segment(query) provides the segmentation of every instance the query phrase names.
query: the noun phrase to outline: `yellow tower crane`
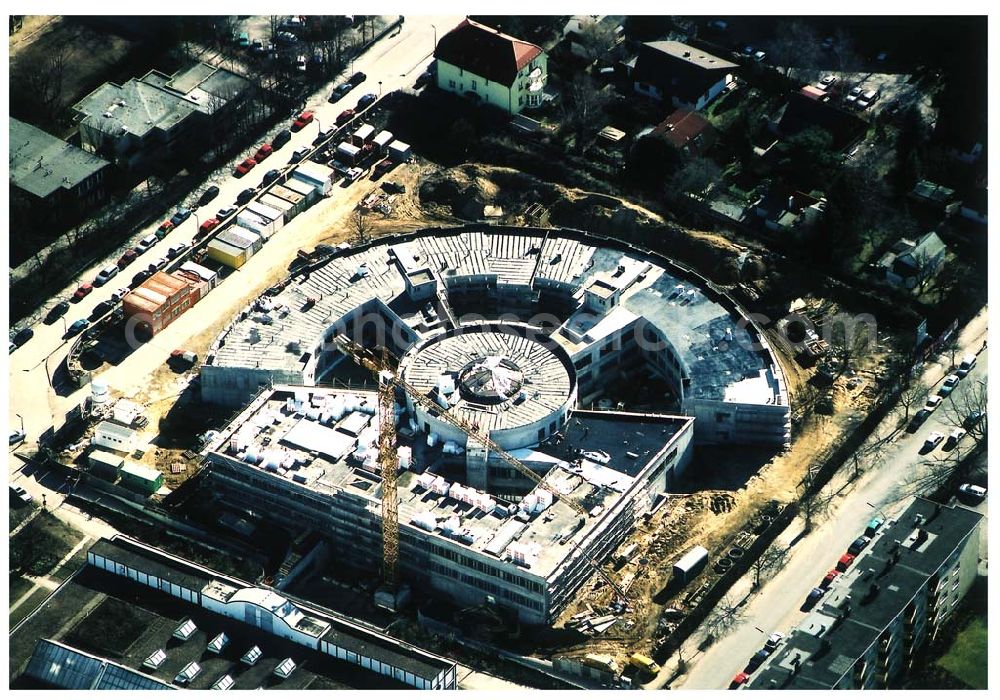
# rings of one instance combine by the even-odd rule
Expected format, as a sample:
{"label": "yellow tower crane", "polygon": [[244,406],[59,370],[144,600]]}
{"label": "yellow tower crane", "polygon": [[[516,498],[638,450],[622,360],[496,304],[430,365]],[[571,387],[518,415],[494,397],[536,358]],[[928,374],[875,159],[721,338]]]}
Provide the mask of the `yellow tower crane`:
{"label": "yellow tower crane", "polygon": [[[394,368],[388,361],[388,350],[383,347],[380,357],[344,336],[338,336],[336,342],[341,350],[358,364],[372,371],[379,378],[379,417],[380,421],[379,450],[382,477],[383,577],[386,586],[395,587],[399,538],[397,480],[398,461],[395,448],[394,398],[395,388],[399,388],[414,401],[437,418],[461,430],[469,439],[480,443],[489,451],[534,483],[544,485],[545,479],[511,455],[488,436],[463,420],[452,415],[397,374]],[[603,569],[594,559],[584,554],[591,567],[614,591],[623,602],[629,602],[627,594]],[[589,517],[586,508],[569,497],[561,499],[580,516]]]}

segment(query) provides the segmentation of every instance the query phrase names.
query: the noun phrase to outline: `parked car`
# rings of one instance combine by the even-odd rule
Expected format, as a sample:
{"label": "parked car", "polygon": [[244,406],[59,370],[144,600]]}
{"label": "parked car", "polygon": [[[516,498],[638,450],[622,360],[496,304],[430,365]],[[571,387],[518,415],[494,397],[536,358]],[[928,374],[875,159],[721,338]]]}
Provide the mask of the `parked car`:
{"label": "parked car", "polygon": [[932,412],[940,405],[943,400],[943,397],[939,395],[935,395],[928,398],[924,406],[924,409],[930,412]]}
{"label": "parked car", "polygon": [[964,428],[954,428],[948,436],[944,446],[945,450],[951,450],[955,448],[960,440],[968,433]]}
{"label": "parked car", "polygon": [[821,587],[824,588],[828,588],[839,575],[841,573],[835,568],[830,570],[829,570],[822,580]]}
{"label": "parked car", "polygon": [[114,308],[115,302],[108,300],[103,300],[96,305],[89,316],[90,321],[95,321],[113,308]]}
{"label": "parked car", "polygon": [[837,83],[840,79],[836,76],[832,75],[826,75],[819,81],[819,85],[823,90],[827,90]]}
{"label": "parked car", "polygon": [[750,677],[748,673],[744,672],[740,672],[734,676],[730,684],[730,689],[736,689],[740,687],[747,682]]}
{"label": "parked car", "polygon": [[270,144],[273,151],[279,149],[290,141],[291,137],[291,133],[289,129],[284,129],[276,133]]}
{"label": "parked car", "polygon": [[152,273],[148,269],[144,269],[137,272],[134,276],[132,280],[132,285],[135,286],[141,284],[152,276]]}
{"label": "parked car", "polygon": [[112,294],[111,299],[116,302],[121,300],[130,293],[131,290],[127,287],[123,288],[120,288]]}
{"label": "parked car", "polygon": [[290,160],[290,163],[297,163],[301,161],[309,153],[311,149],[308,147],[300,147],[294,151]]}
{"label": "parked car", "polygon": [[355,72],[348,81],[355,87],[359,85],[365,81],[368,77],[362,72]]}
{"label": "parked car", "polygon": [[317,146],[330,137],[334,134],[336,130],[334,127],[325,131],[319,131],[317,135],[312,142],[312,146]]}
{"label": "parked car", "polygon": [[907,427],[907,431],[911,433],[915,432],[926,420],[929,416],[931,412],[925,408],[922,408],[916,412]]}
{"label": "parked car", "polygon": [[770,651],[765,649],[760,649],[749,660],[747,668],[752,669],[756,669],[767,659],[770,654]]}
{"label": "parked car", "polygon": [[[9,485],[10,493],[16,500],[24,504],[30,503],[33,499],[32,497],[23,487],[15,485]],[[11,434],[11,439],[10,444],[13,445],[24,440],[24,435],[21,431],[16,431]],[[19,436],[17,440],[15,440],[15,436]]]}
{"label": "parked car", "polygon": [[856,558],[855,554],[845,553],[840,558],[837,563],[836,568],[842,572],[847,570]]}
{"label": "parked car", "polygon": [[129,249],[121,256],[117,262],[119,269],[122,269],[132,262],[137,258],[137,252],[133,249]]}
{"label": "parked car", "polygon": [[818,587],[814,587],[807,596],[806,603],[806,607],[811,607],[815,606],[817,602],[821,599],[825,592],[825,589]]}
{"label": "parked car", "polygon": [[33,337],[34,333],[33,329],[29,328],[24,328],[17,331],[13,336],[11,341],[16,347],[20,347],[29,341]]}
{"label": "parked car", "polygon": [[355,86],[349,82],[344,82],[334,88],[328,100],[331,103],[335,102],[341,99],[351,91]]}
{"label": "parked car", "polygon": [[255,188],[247,188],[238,194],[236,202],[240,205],[243,205],[247,203],[252,200],[256,192]]}
{"label": "parked car", "polygon": [[192,213],[189,209],[183,208],[179,208],[171,218],[171,222],[175,227],[179,225],[189,218]]}
{"label": "parked car", "polygon": [[45,317],[44,322],[48,324],[52,323],[56,320],[61,317],[69,310],[70,306],[68,301],[63,300],[54,305],[48,312]]}
{"label": "parked car", "polygon": [[257,162],[252,158],[247,158],[239,164],[238,164],[234,171],[234,177],[241,177],[246,174],[256,166]]}
{"label": "parked car", "polygon": [[264,53],[265,49],[265,45],[261,39],[256,39],[252,41],[250,48],[252,52],[257,54]]}
{"label": "parked car", "polygon": [[154,234],[161,241],[175,226],[172,222],[168,220],[163,222],[157,229]]}
{"label": "parked car", "polygon": [[938,391],[938,394],[943,397],[950,395],[959,382],[960,379],[957,374],[949,374],[944,380]]}
{"label": "parked car", "polygon": [[95,278],[94,282],[94,286],[102,286],[105,284],[118,274],[119,268],[115,265],[109,265],[100,271]]}
{"label": "parked car", "polygon": [[872,539],[866,536],[860,536],[848,547],[848,553],[856,556],[868,545],[871,540]]}
{"label": "parked car", "polygon": [[781,632],[775,632],[770,635],[768,639],[765,643],[765,648],[773,650],[777,648],[784,636]]}
{"label": "parked car", "polygon": [[210,233],[215,228],[219,225],[219,220],[215,218],[210,218],[201,223],[201,224],[196,235],[196,239],[204,236]]}
{"label": "parked car", "polygon": [[273,153],[273,147],[268,143],[264,143],[266,144],[261,145],[253,157],[253,160],[258,164],[268,157]]}
{"label": "parked car", "polygon": [[295,67],[297,71],[305,72],[308,64],[307,59],[305,55],[298,55],[295,60]]}
{"label": "parked car", "polygon": [[291,45],[297,44],[299,40],[296,35],[286,31],[280,31],[275,36],[275,40],[278,44]]}
{"label": "parked car", "polygon": [[973,500],[980,501],[986,497],[987,493],[987,489],[973,484],[963,484],[959,486],[958,491],[960,496],[965,496]]}
{"label": "parked car", "polygon": [[140,254],[144,253],[154,246],[159,240],[156,236],[151,234],[139,240],[139,241],[134,248],[135,254]]}
{"label": "parked car", "polygon": [[963,378],[968,375],[968,374],[975,365],[978,357],[974,354],[969,354],[964,356],[958,368],[955,373],[958,377]]}
{"label": "parked car", "polygon": [[167,256],[169,259],[173,259],[177,257],[185,251],[188,247],[188,245],[184,243],[179,243],[170,247],[167,252]]}
{"label": "parked car", "polygon": [[313,121],[315,114],[311,111],[303,111],[294,121],[291,127],[291,131],[295,132],[300,130]]}
{"label": "parked car", "polygon": [[216,198],[220,191],[219,186],[211,185],[202,194],[198,201],[199,206],[204,206]]}
{"label": "parked car", "polygon": [[355,111],[361,111],[367,108],[377,100],[377,96],[373,93],[365,93],[359,100]]}
{"label": "parked car", "polygon": [[88,295],[93,291],[93,285],[89,283],[84,283],[75,291],[73,295],[73,299],[77,301],[81,300]]}
{"label": "parked car", "polygon": [[340,113],[337,117],[335,121],[336,125],[340,126],[350,121],[355,115],[355,111],[352,109],[347,109]]}
{"label": "parked car", "polygon": [[251,41],[248,32],[242,32],[238,34],[237,42],[238,46],[242,48],[246,48],[250,46]]}
{"label": "parked car", "polygon": [[866,536],[873,537],[881,527],[884,523],[883,519],[879,517],[875,517],[870,520],[866,528],[865,533]]}
{"label": "parked car", "polygon": [[238,208],[230,206],[219,210],[214,217],[221,221],[227,218],[236,212]]}
{"label": "parked car", "polygon": [[985,416],[985,412],[979,410],[975,410],[970,412],[963,422],[963,427],[967,429],[972,429],[980,423]]}
{"label": "parked car", "polygon": [[878,90],[869,90],[862,93],[857,100],[857,105],[859,109],[865,109],[875,102],[879,98],[880,94]]}
{"label": "parked car", "polygon": [[753,53],[753,60],[758,63],[764,62],[766,58],[766,54],[763,50],[759,50]]}
{"label": "parked car", "polygon": [[152,273],[163,269],[169,262],[169,258],[165,256],[157,259],[150,263],[147,269]]}
{"label": "parked car", "polygon": [[859,85],[852,88],[849,92],[846,98],[846,102],[850,105],[855,104],[861,95],[863,91],[863,87]]}
{"label": "parked car", "polygon": [[433,77],[433,73],[430,71],[426,71],[419,75],[415,82],[414,89],[419,89],[428,84],[432,81]]}
{"label": "parked car", "polygon": [[63,337],[65,339],[73,337],[84,331],[91,323],[85,319],[80,319],[73,322],[68,328]]}
{"label": "parked car", "polygon": [[264,174],[263,181],[263,185],[268,185],[278,179],[281,175],[281,171],[277,169],[271,169]]}
{"label": "parked car", "polygon": [[187,350],[181,349],[176,349],[171,352],[170,357],[171,361],[184,363],[189,365],[193,365],[197,362],[198,358],[197,354]]}
{"label": "parked car", "polygon": [[384,158],[375,165],[372,172],[371,178],[375,180],[383,176],[395,167],[396,161],[390,158]]}

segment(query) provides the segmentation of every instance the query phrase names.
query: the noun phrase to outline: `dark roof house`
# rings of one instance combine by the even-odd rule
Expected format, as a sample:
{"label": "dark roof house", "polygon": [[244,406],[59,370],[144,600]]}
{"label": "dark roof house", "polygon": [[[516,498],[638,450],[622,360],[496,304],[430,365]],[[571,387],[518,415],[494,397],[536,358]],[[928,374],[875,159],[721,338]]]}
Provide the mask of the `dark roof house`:
{"label": "dark roof house", "polygon": [[466,18],[456,28],[444,35],[438,43],[434,55],[437,60],[443,61],[489,80],[509,86],[513,84],[519,72],[542,53],[542,49],[536,45],[505,34],[497,30]]}
{"label": "dark roof house", "polygon": [[656,41],[645,43],[641,46],[631,75],[636,91],[661,100],[670,99],[673,106],[701,109],[722,92],[725,87],[731,80],[737,65],[689,45],[676,41]]}
{"label": "dark roof house", "polygon": [[812,127],[817,127],[825,130],[831,134],[834,148],[842,150],[854,143],[863,136],[869,126],[866,121],[830,103],[820,101],[800,92],[791,94],[788,102],[775,119],[774,127],[781,136],[792,136]]}

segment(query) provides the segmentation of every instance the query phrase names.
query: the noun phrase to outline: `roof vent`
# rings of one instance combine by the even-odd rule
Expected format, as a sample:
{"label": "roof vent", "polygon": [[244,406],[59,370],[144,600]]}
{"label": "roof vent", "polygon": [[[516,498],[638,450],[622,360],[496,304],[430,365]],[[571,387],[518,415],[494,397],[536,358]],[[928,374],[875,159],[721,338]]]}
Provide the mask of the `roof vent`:
{"label": "roof vent", "polygon": [[103,116],[106,118],[110,118],[113,116],[112,112],[108,111],[107,111],[103,113]]}
{"label": "roof vent", "polygon": [[683,55],[686,58],[690,57],[691,55],[690,51],[685,51]]}

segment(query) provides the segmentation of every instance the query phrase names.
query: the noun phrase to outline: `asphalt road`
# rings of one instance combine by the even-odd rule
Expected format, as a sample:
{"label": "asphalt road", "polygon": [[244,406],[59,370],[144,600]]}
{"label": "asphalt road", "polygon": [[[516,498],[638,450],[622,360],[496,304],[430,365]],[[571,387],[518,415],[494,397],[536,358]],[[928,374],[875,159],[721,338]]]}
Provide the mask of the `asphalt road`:
{"label": "asphalt road", "polygon": [[[28,448],[47,427],[61,425],[67,411],[81,403],[90,390],[87,386],[65,397],[57,395],[51,385],[52,374],[68,353],[68,344],[63,338],[65,325],[88,317],[98,303],[108,299],[118,288],[129,285],[133,276],[178,243],[190,243],[201,222],[223,207],[231,205],[242,190],[260,185],[266,171],[286,165],[297,148],[310,145],[320,129],[330,128],[341,111],[355,106],[359,97],[366,93],[384,94],[396,89],[410,87],[431,60],[435,36],[440,37],[462,20],[461,16],[415,16],[406,20],[399,33],[384,38],[355,60],[353,68],[366,74],[368,79],[336,103],[326,102],[336,80],[324,86],[313,95],[305,107],[317,115],[314,122],[292,136],[292,140],[240,179],[231,175],[213,181],[220,189],[220,194],[129,265],[107,284],[72,306],[64,318],[51,325],[35,324],[35,337],[9,355],[9,426],[12,431],[24,426]],[[196,307],[166,330],[177,328],[174,332],[137,350],[114,371],[113,388],[126,392],[132,387],[141,385],[152,367],[163,362],[170,351],[217,320],[210,317],[208,301],[227,285],[235,286],[241,283],[231,276]],[[101,269],[117,260],[117,255],[98,264],[80,276],[78,283],[91,282]],[[50,301],[49,306],[73,293],[75,284]],[[136,240],[154,232],[159,221],[135,236]],[[172,209],[164,212],[160,221],[170,218],[173,213]],[[16,470],[20,461],[12,457],[11,468]],[[229,172],[241,160],[242,156],[229,165]],[[332,197],[344,196],[338,187]],[[278,128],[290,126],[290,119]],[[180,333],[182,319],[185,332]],[[141,364],[137,357],[147,358]]]}
{"label": "asphalt road", "polygon": [[[805,536],[801,536],[803,525],[801,519],[795,520],[777,540],[789,548],[791,555],[783,568],[744,604],[740,622],[704,652],[692,653],[705,634],[697,631],[687,646],[689,669],[687,675],[672,686],[687,689],[726,689],[734,675],[743,670],[751,656],[762,647],[768,635],[775,630],[787,633],[806,615],[799,609],[810,589],[816,586],[854,539],[862,534],[868,521],[880,513],[891,517],[902,510],[913,491],[912,482],[927,457],[919,454],[927,435],[936,430],[946,435],[953,429],[939,408],[913,435],[901,431],[885,449],[884,462],[880,467],[864,474],[853,484],[847,483],[846,474],[834,479],[829,486],[830,493],[839,492],[826,519]],[[967,327],[960,337],[963,347],[972,352],[981,349],[986,328],[985,311]],[[988,351],[982,350],[974,369],[959,385],[986,380],[988,375]],[[944,372],[942,367],[933,365],[926,368],[924,380],[934,394]],[[751,574],[736,584],[730,598],[740,600],[749,593]],[[672,658],[651,686],[662,687],[675,665]],[[893,413],[886,419],[894,426],[900,413]],[[985,501],[977,510],[985,513]],[[968,446],[969,437],[960,446]]]}

